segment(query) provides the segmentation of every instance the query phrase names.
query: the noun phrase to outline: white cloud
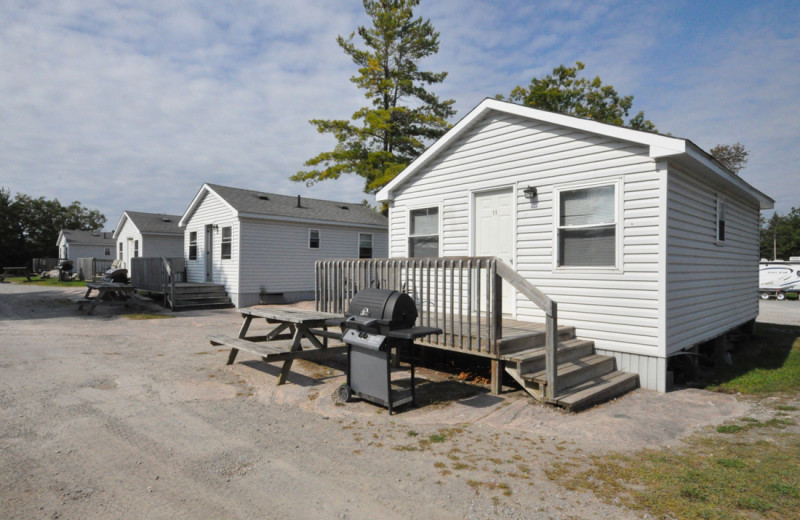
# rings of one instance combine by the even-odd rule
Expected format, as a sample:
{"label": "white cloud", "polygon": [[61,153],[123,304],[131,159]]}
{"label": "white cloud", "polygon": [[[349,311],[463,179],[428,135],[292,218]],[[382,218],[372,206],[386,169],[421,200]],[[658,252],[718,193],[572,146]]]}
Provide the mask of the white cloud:
{"label": "white cloud", "polygon": [[[359,1],[241,1],[234,7],[224,2],[117,2],[78,0],[71,2],[6,2],[0,5],[0,58],[5,70],[0,79],[0,185],[30,195],[80,201],[104,212],[112,227],[123,210],[182,212],[203,181],[290,194],[358,201],[363,199],[361,179],[347,178],[308,189],[287,179],[309,158],[333,146],[332,137],[319,135],[307,121],[313,118],[348,118],[365,100],[349,79],[356,70],[334,42],[338,34],[347,35],[367,20]],[[691,139],[707,148],[719,142],[743,141],[753,152],[745,177],[763,191],[778,198],[780,211],[788,210],[800,194],[782,184],[797,157],[798,67],[796,30],[787,35],[772,27],[792,26],[781,14],[757,17],[747,11],[730,13],[736,25],[700,35],[687,32],[686,4],[578,1],[562,2],[424,0],[416,13],[431,20],[441,35],[441,51],[422,65],[431,70],[450,72],[445,83],[433,88],[443,98],[456,98],[460,117],[485,97],[505,93],[558,65],[586,61],[588,75],[599,75],[623,94],[636,94],[635,110],[643,109],[660,128]]]}

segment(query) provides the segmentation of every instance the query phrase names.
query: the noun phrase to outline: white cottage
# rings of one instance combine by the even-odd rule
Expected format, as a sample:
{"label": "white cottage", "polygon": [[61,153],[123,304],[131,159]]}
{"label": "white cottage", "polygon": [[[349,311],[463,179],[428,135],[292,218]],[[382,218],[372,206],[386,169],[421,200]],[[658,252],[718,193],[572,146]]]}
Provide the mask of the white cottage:
{"label": "white cottage", "polygon": [[[689,140],[648,133],[488,99],[483,101],[379,193],[376,200],[389,203],[389,256],[496,256],[511,264],[518,273],[558,304],[558,325],[575,326],[575,336],[594,341],[596,353],[614,356],[618,370],[638,373],[642,387],[666,391],[667,358],[685,349],[719,336],[754,319],[758,313],[759,211],[773,207],[774,201],[732,173]],[[504,286],[502,308],[505,315],[524,321],[544,322],[542,311],[517,292]]]}
{"label": "white cottage", "polygon": [[184,253],[187,260],[187,281],[223,284],[235,306],[241,307],[259,304],[262,298],[290,302],[314,298],[315,264],[318,259],[387,257],[387,218],[362,204],[295,197],[227,187],[211,184],[204,184],[181,219],[180,226],[184,228]]}
{"label": "white cottage", "polygon": [[79,258],[113,259],[115,243],[111,232],[103,231],[61,230],[58,237],[57,242],[58,252],[60,260],[68,260],[75,262]]}
{"label": "white cottage", "polygon": [[113,236],[116,242],[116,255],[122,266],[130,270],[131,258],[140,257],[182,257],[184,248],[183,230],[179,226],[181,215],[174,215],[160,214],[124,211],[119,221]]}

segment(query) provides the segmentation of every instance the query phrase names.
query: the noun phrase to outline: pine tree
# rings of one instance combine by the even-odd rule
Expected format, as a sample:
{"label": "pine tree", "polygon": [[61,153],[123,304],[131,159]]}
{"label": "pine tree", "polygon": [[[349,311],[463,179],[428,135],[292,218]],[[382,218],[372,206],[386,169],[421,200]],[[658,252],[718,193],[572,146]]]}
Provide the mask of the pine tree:
{"label": "pine tree", "polygon": [[371,105],[357,110],[349,120],[310,120],[319,132],[332,134],[338,142],[332,151],[321,153],[304,164],[312,169],[301,171],[292,176],[292,180],[310,185],[323,180],[339,178],[343,174],[357,174],[365,179],[365,193],[374,193],[390,181],[423,152],[428,144],[445,133],[450,126],[446,119],[454,115],[453,100],[441,101],[428,87],[442,82],[447,76],[446,72],[437,73],[420,70],[419,62],[439,50],[439,34],[428,19],[414,18],[413,10],[420,0],[363,0],[364,7],[372,22],[372,26],[358,26],[357,33],[365,47],[359,47],[354,40],[355,32],[348,38],[338,36],[337,43],[358,67],[358,74],[351,79],[365,94]]}

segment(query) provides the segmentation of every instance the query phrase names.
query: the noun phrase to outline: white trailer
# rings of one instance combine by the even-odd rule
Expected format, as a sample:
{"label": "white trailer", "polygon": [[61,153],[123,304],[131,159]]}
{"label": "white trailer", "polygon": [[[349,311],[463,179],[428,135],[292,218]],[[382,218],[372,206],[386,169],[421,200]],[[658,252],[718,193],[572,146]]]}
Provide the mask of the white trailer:
{"label": "white trailer", "polygon": [[764,299],[775,298],[779,300],[784,300],[787,292],[800,292],[800,262],[796,261],[760,261],[759,280],[759,292],[760,298]]}

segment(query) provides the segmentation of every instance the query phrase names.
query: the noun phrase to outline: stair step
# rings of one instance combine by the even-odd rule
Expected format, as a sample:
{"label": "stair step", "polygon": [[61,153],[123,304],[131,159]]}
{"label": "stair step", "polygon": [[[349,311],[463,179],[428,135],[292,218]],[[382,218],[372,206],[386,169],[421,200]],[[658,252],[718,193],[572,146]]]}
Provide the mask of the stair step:
{"label": "stair step", "polygon": [[190,304],[180,303],[176,304],[172,310],[175,311],[196,310],[203,309],[216,309],[231,308],[235,306],[229,301],[226,303],[188,303]]}
{"label": "stair step", "polygon": [[554,401],[554,404],[561,406],[571,412],[575,412],[617,397],[634,389],[639,386],[639,379],[638,374],[617,371],[613,371],[562,391]]}
{"label": "stair step", "polygon": [[227,297],[201,298],[177,298],[176,296],[175,303],[178,305],[210,304],[220,304],[231,303],[231,300]]}
{"label": "stair step", "polygon": [[[615,359],[610,356],[593,354],[576,360],[559,363],[557,370],[557,378],[556,393],[565,388],[580,384],[588,380],[613,371],[615,366]],[[532,383],[542,387],[546,384],[546,370],[533,371],[521,374],[521,378]]]}
{"label": "stair step", "polygon": [[[542,359],[546,356],[546,347],[535,347],[524,350],[502,355],[501,358],[507,361],[522,363],[535,360]],[[557,351],[561,360],[561,354],[565,354],[569,351],[588,349],[588,353],[583,355],[592,354],[593,342],[589,340],[575,339],[569,339],[559,342]]]}
{"label": "stair step", "polygon": [[[544,329],[500,339],[500,351],[502,355],[509,355],[519,351],[544,346],[546,342],[546,331]],[[571,339],[575,337],[575,329],[571,326],[558,326],[558,335],[559,341]]]}

